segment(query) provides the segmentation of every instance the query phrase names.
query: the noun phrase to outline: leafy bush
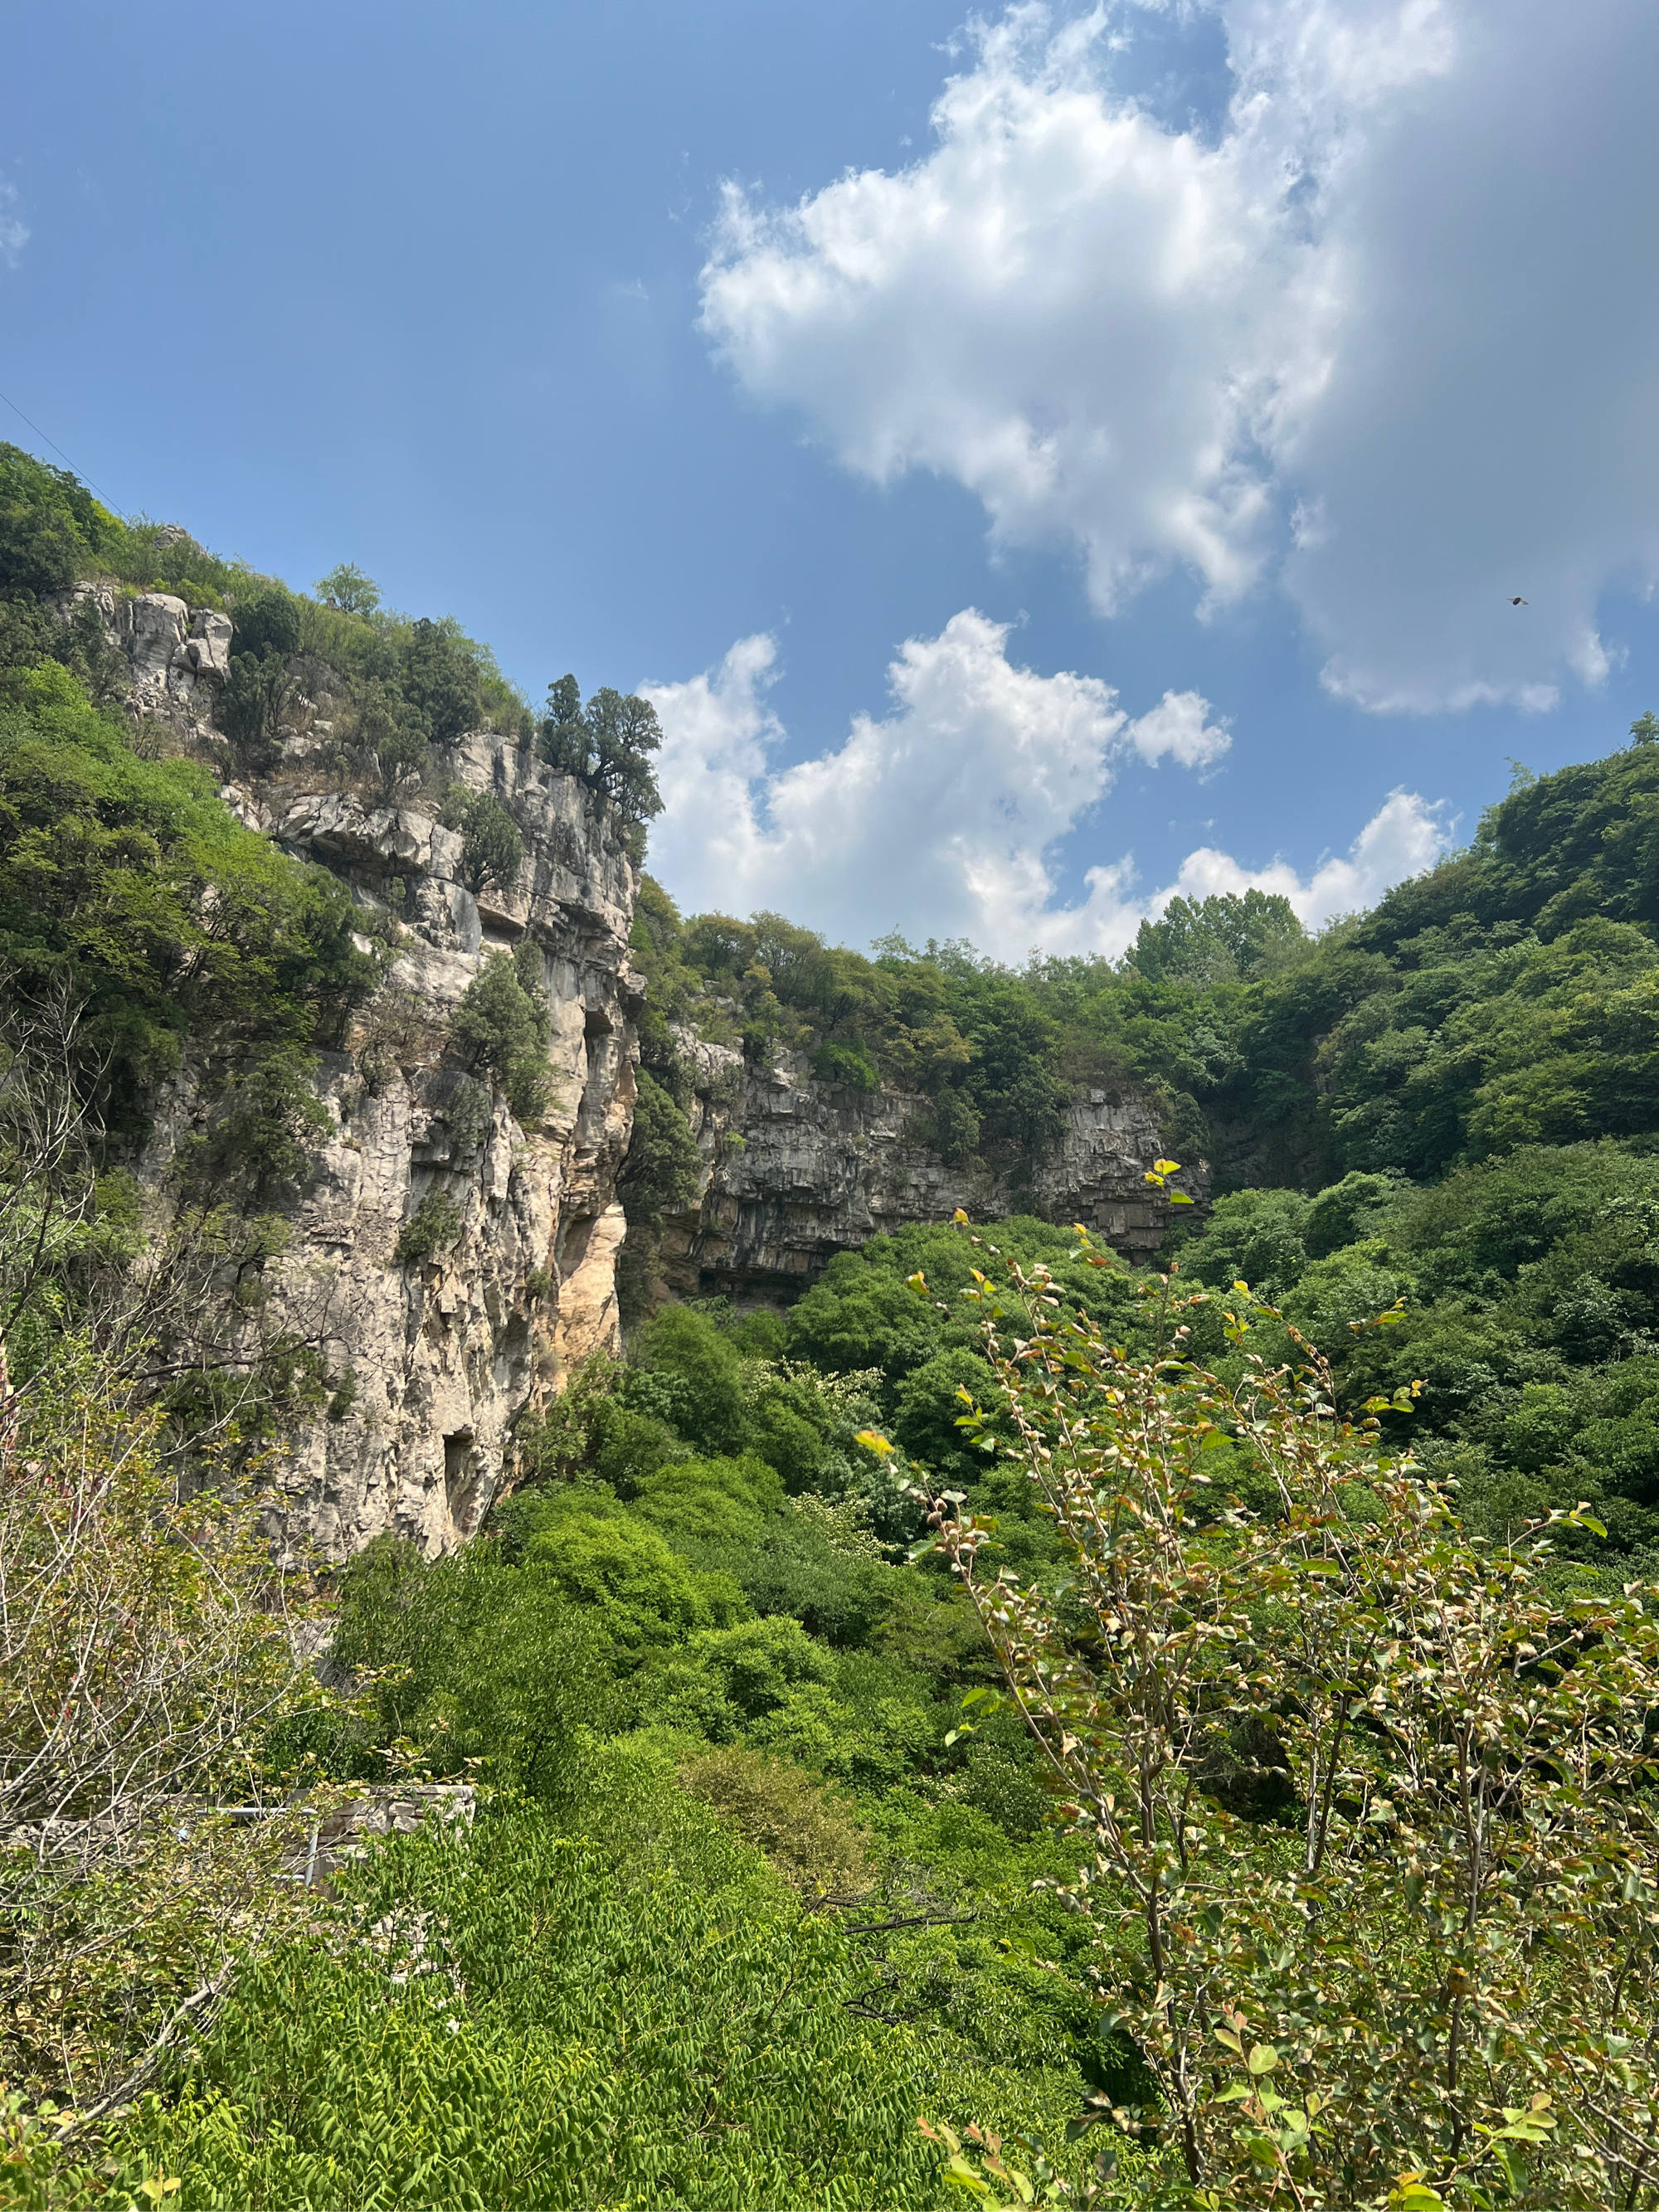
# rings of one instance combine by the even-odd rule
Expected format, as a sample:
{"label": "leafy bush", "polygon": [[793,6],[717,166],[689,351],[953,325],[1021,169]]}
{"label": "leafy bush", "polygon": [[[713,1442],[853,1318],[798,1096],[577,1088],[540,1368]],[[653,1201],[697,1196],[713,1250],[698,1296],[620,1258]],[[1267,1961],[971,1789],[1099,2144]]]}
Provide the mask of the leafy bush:
{"label": "leafy bush", "polygon": [[276,653],[246,653],[234,656],[219,700],[219,719],[232,744],[239,767],[255,775],[267,774],[279,758],[281,723],[294,696],[295,686],[284,659]]}
{"label": "leafy bush", "polygon": [[672,1094],[642,1066],[636,1073],[635,1107],[628,1150],[618,1180],[617,1194],[628,1219],[629,1231],[618,1272],[618,1288],[624,1323],[631,1325],[652,1304],[657,1241],[666,1214],[686,1212],[697,1201],[703,1182],[704,1162],[685,1119]]}
{"label": "leafy bush", "polygon": [[785,1500],[777,1473],[760,1459],[744,1454],[743,1457],[674,1460],[637,1479],[632,1504],[639,1519],[662,1533],[675,1547],[697,1564],[726,1565],[730,1559],[750,1551],[769,1526],[781,1517]]}
{"label": "leafy bush", "polygon": [[313,1146],[332,1128],[331,1116],[314,1092],[317,1058],[290,1044],[258,1050],[228,1078],[224,1106],[188,1161],[187,1180],[222,1188],[227,1182],[245,1181],[255,1199],[264,1198],[273,1187],[299,1182],[310,1169]]}
{"label": "leafy bush", "polygon": [[545,1576],[518,1573],[483,1545],[428,1564],[408,1540],[388,1534],[378,1537],[350,1562],[340,1577],[333,1651],[339,1668],[368,1674],[376,1725],[335,1738],[334,1759],[348,1770],[373,1771],[374,1744],[402,1741],[412,1746],[427,1770],[444,1776],[480,1771],[494,1784],[545,1802],[562,1790],[580,1727],[604,1722],[605,1639],[591,1617],[574,1610],[557,1585]]}
{"label": "leafy bush", "polygon": [[70,473],[40,461],[15,445],[0,442],[0,596],[37,600],[60,592],[115,550],[125,534],[123,525]]}
{"label": "leafy bush", "polygon": [[434,1188],[422,1197],[402,1228],[393,1254],[393,1267],[404,1267],[449,1248],[459,1236],[462,1226],[462,1214],[454,1200],[447,1192]]}
{"label": "leafy bush", "polygon": [[390,798],[424,759],[430,742],[430,726],[425,716],[411,708],[392,683],[374,676],[360,679],[352,688],[351,743],[362,766],[375,774],[386,795]]}
{"label": "leafy bush", "polygon": [[601,1855],[523,1816],[483,1825],[469,1838],[399,1842],[352,1878],[337,1945],[287,1949],[250,1974],[176,2100],[142,2113],[126,2142],[156,2172],[183,2176],[180,2207],[437,2200],[546,2209],[625,2203],[817,2208],[831,2203],[898,2212],[937,2202],[938,2161],[915,2124],[921,2101],[944,2087],[910,2036],[852,2018],[843,2006],[860,1971],[846,1941],[822,1919],[803,1916],[757,1872],[737,1869],[714,1893],[668,1869],[623,1890]]}
{"label": "leafy bush", "polygon": [[345,892],[321,871],[300,868],[228,814],[204,769],[180,760],[141,762],[67,672],[49,663],[28,672],[13,704],[0,706],[0,954],[21,991],[34,994],[58,983],[84,1006],[81,1030],[89,1091],[116,1126],[130,1129],[141,1120],[150,1085],[178,1065],[180,1039],[195,1033],[220,1042],[327,1042],[378,982],[381,963],[353,943],[359,920]]}
{"label": "leafy bush", "polygon": [[633,1655],[681,1641],[695,1632],[732,1620],[745,1610],[740,1594],[728,1577],[692,1570],[665,1539],[601,1494],[573,1491],[541,1497],[526,1523],[522,1555],[525,1572],[544,1579],[591,1610],[596,1626],[622,1650]]}
{"label": "leafy bush", "polygon": [[524,842],[517,824],[505,806],[489,792],[469,793],[461,810],[460,824],[463,833],[461,870],[463,882],[477,895],[489,884],[493,882],[502,894],[511,892],[524,862]]}
{"label": "leafy bush", "polygon": [[471,1066],[487,1068],[521,1120],[532,1120],[544,1109],[546,1097],[546,1052],[550,1033],[550,1014],[541,978],[541,956],[532,942],[526,939],[513,955],[493,953],[464,994],[451,1024],[450,1042]]}
{"label": "leafy bush", "polygon": [[640,1331],[633,1350],[637,1377],[630,1385],[631,1403],[665,1417],[687,1441],[713,1454],[742,1450],[746,1425],[741,1359],[727,1339],[711,1319],[684,1305],[673,1305],[655,1315]]}
{"label": "leafy bush", "polygon": [[[304,1816],[283,1810],[295,1776],[269,1753],[283,1728],[338,1713],[339,1701],[318,1684],[289,1638],[316,1610],[302,1580],[276,1567],[260,1529],[260,1500],[248,1495],[181,1494],[156,1409],[143,1406],[88,1341],[58,1333],[27,1395],[15,1395],[0,1450],[0,2063],[12,2084],[93,2104],[143,2060],[170,2020],[189,2021],[224,1986],[232,1945],[245,1955],[313,1908],[284,1875],[284,1858],[304,1845]],[[215,1803],[269,1804],[273,1818],[244,1826],[214,1816]]]}
{"label": "leafy bush", "polygon": [[484,709],[483,672],[477,651],[463,638],[455,624],[423,619],[415,621],[402,654],[401,688],[409,702],[422,715],[434,744],[450,746],[481,724]]}
{"label": "leafy bush", "polygon": [[232,646],[233,661],[236,657],[284,661],[299,649],[302,636],[302,621],[300,605],[295,596],[279,585],[264,585],[239,597],[234,606]]}
{"label": "leafy bush", "polygon": [[811,1899],[828,1894],[854,1898],[869,1887],[872,1873],[866,1843],[848,1807],[792,1764],[737,1747],[709,1750],[684,1762],[679,1770],[682,1781],[693,1795],[704,1800],[744,1841],[763,1852],[793,1885]]}
{"label": "leafy bush", "polygon": [[[1655,2003],[1651,1948],[1631,1936],[1655,1905],[1649,1717],[1659,1690],[1659,1589],[1552,1600],[1552,1547],[1544,1531],[1495,1549],[1472,1546],[1418,1466],[1379,1449],[1376,1415],[1410,1403],[1379,1400],[1359,1429],[1334,1420],[1328,1364],[1294,1371],[1249,1357],[1232,1384],[1176,1354],[1135,1363],[1087,1318],[1063,1315],[1040,1267],[1012,1294],[976,1289],[994,1367],[1018,1425],[1018,1455],[1054,1520],[1075,1578],[1063,1613],[1042,1589],[984,1564],[992,1527],[954,1500],[937,1499],[933,1519],[1059,1783],[1091,1863],[1074,1895],[1096,1944],[1097,1986],[1156,2075],[1159,2104],[1138,2117],[1179,2155],[1190,2193],[1401,2203],[1403,2173],[1425,2204],[1599,2204],[1653,2185],[1659,2077],[1625,2061]],[[1244,1437],[1276,1492],[1277,1513],[1214,1523],[1201,1464],[1209,1438]],[[1605,2083],[1620,2066],[1619,2124],[1610,2130]]]}

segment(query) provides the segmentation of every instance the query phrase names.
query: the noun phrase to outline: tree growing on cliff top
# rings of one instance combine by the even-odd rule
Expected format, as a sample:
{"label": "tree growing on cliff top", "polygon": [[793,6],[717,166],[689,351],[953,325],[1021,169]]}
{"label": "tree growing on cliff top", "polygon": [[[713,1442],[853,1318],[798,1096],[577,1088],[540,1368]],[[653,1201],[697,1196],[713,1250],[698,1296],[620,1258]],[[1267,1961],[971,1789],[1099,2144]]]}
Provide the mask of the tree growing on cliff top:
{"label": "tree growing on cliff top", "polygon": [[645,699],[603,686],[583,706],[575,678],[568,674],[549,687],[547,711],[539,727],[542,756],[558,774],[578,777],[608,798],[628,824],[638,827],[661,811],[663,803],[649,757],[660,748],[662,734],[654,709]]}
{"label": "tree growing on cliff top", "polygon": [[367,619],[372,617],[380,608],[381,596],[379,588],[366,573],[351,562],[342,562],[317,581],[315,587],[318,595],[329,607]]}

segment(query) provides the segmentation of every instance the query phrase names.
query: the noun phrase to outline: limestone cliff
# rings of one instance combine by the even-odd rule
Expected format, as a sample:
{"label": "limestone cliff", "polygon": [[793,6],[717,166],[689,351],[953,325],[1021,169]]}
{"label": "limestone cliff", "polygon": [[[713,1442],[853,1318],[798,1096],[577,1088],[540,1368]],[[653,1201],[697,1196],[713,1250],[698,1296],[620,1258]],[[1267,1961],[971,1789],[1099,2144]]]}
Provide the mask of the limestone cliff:
{"label": "limestone cliff", "polygon": [[[679,1030],[675,1044],[696,1085],[690,1120],[705,1164],[698,1206],[665,1223],[661,1263],[665,1283],[680,1296],[726,1292],[740,1297],[787,1297],[805,1287],[836,1253],[916,1221],[948,1219],[958,1207],[981,1222],[1022,1211],[1063,1223],[1080,1221],[1133,1260],[1150,1259],[1171,1224],[1171,1207],[1144,1178],[1164,1148],[1152,1100],[1133,1087],[1083,1091],[1071,1103],[1057,1148],[1023,1178],[946,1161],[917,1134],[929,1102],[918,1094],[856,1090],[817,1081],[803,1058],[782,1053],[769,1068],[746,1068],[741,1054]],[[1185,1179],[1196,1194],[1206,1183],[1201,1171]]]}
{"label": "limestone cliff", "polygon": [[[388,979],[340,1050],[322,1054],[315,1085],[329,1122],[304,1183],[283,1200],[287,1249],[264,1266],[258,1329],[292,1334],[347,1383],[292,1437],[276,1472],[279,1524],[337,1558],[392,1529],[437,1553],[474,1529],[507,1469],[514,1419],[578,1357],[619,1341],[613,1270],[624,1226],[615,1189],[632,1121],[635,1018],[644,987],[628,963],[635,874],[615,817],[580,782],[552,775],[525,748],[483,732],[444,756],[444,775],[503,800],[523,834],[526,858],[514,892],[477,898],[460,881],[462,838],[404,791],[395,805],[307,774],[307,702],[301,700],[280,766],[258,784],[226,783],[222,794],[239,816],[297,858],[323,866],[348,885],[368,926],[396,939]],[[126,654],[141,740],[224,759],[207,717],[225,666],[226,618],[159,593],[100,601],[111,644]],[[552,1016],[549,1108],[536,1127],[520,1127],[502,1097],[445,1060],[444,1037],[457,1001],[488,958],[527,938],[537,946]],[[171,1204],[173,1161],[210,1109],[188,1065],[161,1109],[140,1176],[159,1217]],[[394,1258],[404,1224],[430,1191],[449,1198],[459,1227],[445,1248],[404,1266]]]}

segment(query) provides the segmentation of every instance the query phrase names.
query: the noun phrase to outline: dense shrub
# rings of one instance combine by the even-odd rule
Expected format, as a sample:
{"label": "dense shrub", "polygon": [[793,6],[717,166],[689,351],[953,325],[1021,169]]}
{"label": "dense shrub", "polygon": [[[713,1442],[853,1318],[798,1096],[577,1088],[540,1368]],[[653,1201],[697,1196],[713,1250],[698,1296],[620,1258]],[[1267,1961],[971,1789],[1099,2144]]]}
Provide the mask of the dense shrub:
{"label": "dense shrub", "polygon": [[493,953],[463,994],[450,1026],[450,1044],[471,1067],[487,1069],[522,1121],[534,1120],[544,1108],[547,1093],[546,1052],[550,1035],[550,1013],[543,981],[541,957],[532,940],[522,940],[514,954]]}
{"label": "dense shrub", "polygon": [[403,1268],[450,1248],[459,1236],[462,1226],[462,1214],[453,1197],[442,1189],[434,1188],[423,1195],[401,1229],[393,1255],[393,1265]]}
{"label": "dense shrub", "polygon": [[461,807],[459,825],[463,833],[461,863],[462,879],[476,895],[492,883],[501,893],[511,893],[521,870],[525,851],[522,836],[511,813],[491,793],[469,793]]}
{"label": "dense shrub", "polygon": [[690,1880],[671,1866],[623,1888],[601,1854],[520,1817],[450,1841],[399,1844],[354,1879],[337,1946],[281,1951],[248,1978],[175,2104],[143,2115],[131,2138],[158,2172],[185,2175],[180,2207],[418,2201],[549,2208],[630,2203],[865,2208],[899,2212],[939,2202],[939,2160],[915,2126],[923,2101],[996,2097],[995,2077],[947,2083],[913,2037],[848,2012],[864,1969],[854,1947],[823,1919],[805,1916],[746,1855],[730,1851],[717,1875],[707,1852]]}

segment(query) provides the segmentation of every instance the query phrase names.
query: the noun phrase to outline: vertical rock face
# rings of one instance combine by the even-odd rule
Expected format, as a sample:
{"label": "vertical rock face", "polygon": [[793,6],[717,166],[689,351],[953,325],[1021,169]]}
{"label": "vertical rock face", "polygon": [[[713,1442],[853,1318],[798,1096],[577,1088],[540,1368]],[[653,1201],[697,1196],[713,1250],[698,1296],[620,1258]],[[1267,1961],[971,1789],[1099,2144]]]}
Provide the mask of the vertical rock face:
{"label": "vertical rock face", "polygon": [[[1133,1088],[1081,1092],[1071,1105],[1059,1145],[1023,1178],[946,1161],[916,1134],[929,1102],[921,1095],[861,1091],[817,1082],[804,1061],[783,1054],[770,1069],[746,1072],[740,1053],[679,1033],[676,1048],[695,1072],[691,1124],[706,1165],[698,1208],[667,1222],[661,1254],[665,1281],[681,1295],[726,1291],[753,1297],[789,1297],[805,1286],[836,1253],[915,1222],[946,1220],[959,1207],[981,1221],[1018,1212],[1087,1225],[1133,1260],[1150,1259],[1170,1226],[1173,1210],[1144,1178],[1164,1147],[1152,1102]],[[1201,1169],[1183,1180],[1198,1193],[1206,1184]]]}
{"label": "vertical rock face", "polygon": [[[283,763],[266,782],[224,785],[222,796],[246,824],[348,885],[370,933],[397,939],[390,975],[337,1050],[321,1054],[313,1089],[328,1121],[302,1185],[271,1197],[284,1248],[263,1265],[258,1307],[245,1310],[236,1269],[222,1270],[212,1318],[216,1335],[247,1352],[275,1338],[303,1346],[329,1376],[330,1401],[286,1437],[274,1475],[278,1531],[338,1559],[389,1530],[436,1554],[465,1540],[512,1472],[514,1423],[590,1351],[619,1348],[615,1266],[625,1231],[617,1181],[631,1133],[642,983],[627,951],[637,879],[615,817],[580,782],[550,774],[527,750],[485,733],[465,738],[442,763],[446,775],[501,799],[522,830],[526,859],[513,891],[476,896],[461,878],[463,839],[417,804],[381,804],[316,770],[315,717],[282,735]],[[870,1235],[964,1211],[982,1220],[1018,1211],[1084,1222],[1133,1259],[1151,1256],[1169,1225],[1169,1207],[1144,1177],[1164,1147],[1152,1101],[1133,1088],[1079,1094],[1054,1151],[1021,1177],[947,1160],[923,1139],[924,1097],[826,1085],[787,1054],[764,1069],[684,1030],[677,1047],[695,1073],[690,1121],[705,1164],[699,1205],[665,1225],[660,1262],[668,1290],[787,1299]],[[88,585],[63,607],[89,593],[131,672],[129,711],[167,743],[221,764],[229,756],[211,720],[228,664],[229,621],[164,592],[124,596]],[[504,1100],[445,1049],[454,1008],[490,957],[534,945],[551,1013],[548,1109],[534,1127],[520,1127]],[[161,1107],[139,1173],[159,1223],[178,1197],[179,1152],[215,1112],[187,1066]],[[441,1233],[410,1241],[404,1234],[424,1200],[441,1201]]]}
{"label": "vertical rock face", "polygon": [[[407,932],[384,990],[361,1020],[349,1052],[325,1057],[321,1094],[334,1125],[298,1200],[274,1296],[283,1315],[324,1349],[331,1373],[356,1376],[353,1402],[299,1433],[281,1478],[288,1517],[335,1557],[352,1552],[385,1528],[412,1537],[430,1553],[449,1548],[472,1532],[508,1470],[512,1422],[578,1358],[620,1343],[613,1268],[624,1228],[615,1187],[632,1126],[635,1018],[644,988],[627,961],[635,875],[611,817],[581,785],[543,770],[528,752],[483,735],[467,739],[448,763],[458,779],[503,798],[523,829],[527,856],[516,891],[479,900],[459,881],[460,836],[408,809],[372,809],[341,793],[303,795],[258,824],[295,855],[325,864],[366,900],[390,906]],[[552,1016],[550,1106],[538,1127],[521,1128],[500,1096],[438,1058],[454,1006],[488,959],[527,939],[538,948]],[[435,1192],[456,1208],[459,1230],[444,1247],[399,1266],[398,1238],[422,1201]]]}
{"label": "vertical rock face", "polygon": [[[511,1468],[513,1422],[586,1352],[620,1346],[614,1266],[624,1229],[616,1183],[632,1127],[635,1018],[644,992],[627,955],[636,878],[615,817],[582,784],[548,772],[529,751],[488,733],[466,738],[443,762],[449,777],[499,796],[520,823],[526,854],[514,890],[477,897],[461,881],[462,837],[413,805],[377,805],[354,790],[307,788],[302,746],[286,747],[297,764],[256,787],[227,784],[221,794],[245,823],[349,885],[369,928],[398,939],[388,979],[337,1051],[321,1054],[313,1088],[328,1120],[304,1182],[264,1200],[281,1222],[284,1249],[260,1271],[258,1310],[238,1314],[237,1285],[222,1280],[222,1328],[244,1350],[284,1337],[306,1347],[329,1375],[329,1404],[287,1437],[272,1475],[278,1533],[340,1559],[388,1529],[438,1553],[471,1534]],[[229,622],[161,592],[125,599],[89,586],[131,672],[129,711],[199,755],[224,757],[206,720],[228,658]],[[445,1054],[447,1030],[460,997],[489,960],[527,941],[536,946],[551,1013],[548,1109],[535,1127],[520,1127],[500,1095]],[[177,1201],[179,1152],[213,1113],[188,1066],[160,1109],[139,1173],[159,1225]],[[447,1200],[443,1232],[428,1252],[399,1257],[400,1238],[424,1199]]]}

